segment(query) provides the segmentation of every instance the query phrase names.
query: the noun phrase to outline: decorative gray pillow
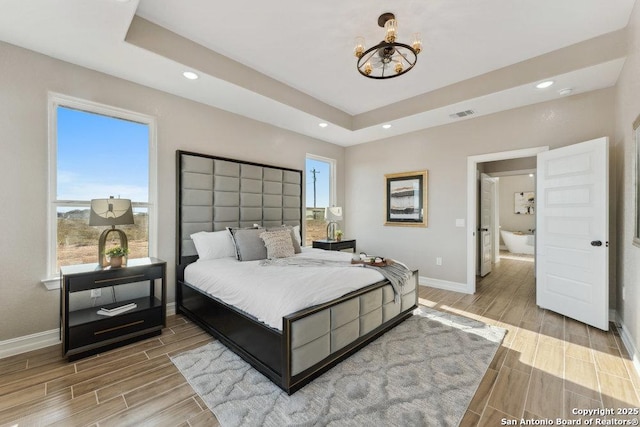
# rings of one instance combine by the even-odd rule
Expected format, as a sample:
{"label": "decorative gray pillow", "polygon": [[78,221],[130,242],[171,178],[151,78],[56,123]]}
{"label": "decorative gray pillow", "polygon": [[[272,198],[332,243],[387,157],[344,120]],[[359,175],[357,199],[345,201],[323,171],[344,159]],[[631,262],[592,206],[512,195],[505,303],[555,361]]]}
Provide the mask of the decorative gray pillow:
{"label": "decorative gray pillow", "polygon": [[267,257],[270,259],[292,257],[295,253],[292,241],[291,231],[287,229],[280,229],[275,231],[265,231],[260,234],[260,237],[264,242],[267,252]]}
{"label": "decorative gray pillow", "polygon": [[249,229],[229,228],[228,229],[233,239],[238,261],[244,261],[261,260],[267,258],[267,250],[262,239],[260,238],[260,234],[264,232],[265,228],[253,228]]}

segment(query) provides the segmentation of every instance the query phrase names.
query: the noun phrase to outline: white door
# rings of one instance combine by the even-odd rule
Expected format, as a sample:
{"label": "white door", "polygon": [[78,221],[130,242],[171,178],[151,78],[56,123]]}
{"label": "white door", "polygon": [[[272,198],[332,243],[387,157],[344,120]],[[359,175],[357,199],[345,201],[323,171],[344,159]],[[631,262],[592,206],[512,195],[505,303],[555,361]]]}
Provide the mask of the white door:
{"label": "white door", "polygon": [[541,153],[537,155],[537,192],[536,197],[537,221],[536,233],[537,245],[537,302],[539,306],[604,330],[608,330],[608,251],[608,137],[593,140]]}
{"label": "white door", "polygon": [[481,190],[480,205],[480,221],[479,234],[480,238],[479,243],[480,246],[479,251],[480,256],[479,265],[480,270],[479,273],[482,278],[491,272],[492,266],[493,254],[492,250],[493,246],[493,232],[492,228],[494,201],[494,195],[495,183],[493,179],[484,173],[481,176],[480,192]]}

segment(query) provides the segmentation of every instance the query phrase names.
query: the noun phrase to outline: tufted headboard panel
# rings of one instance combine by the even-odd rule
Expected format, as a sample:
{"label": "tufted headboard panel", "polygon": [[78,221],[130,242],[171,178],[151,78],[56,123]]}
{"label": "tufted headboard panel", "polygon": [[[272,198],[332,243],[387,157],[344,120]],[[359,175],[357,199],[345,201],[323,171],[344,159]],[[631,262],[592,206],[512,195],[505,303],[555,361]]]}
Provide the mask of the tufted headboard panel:
{"label": "tufted headboard panel", "polygon": [[177,255],[179,264],[185,263],[185,259],[194,259],[197,254],[190,235],[200,231],[215,231],[222,230],[226,227],[250,227],[255,223],[269,228],[281,225],[301,225],[302,215],[302,171],[177,150],[176,154],[177,166]]}

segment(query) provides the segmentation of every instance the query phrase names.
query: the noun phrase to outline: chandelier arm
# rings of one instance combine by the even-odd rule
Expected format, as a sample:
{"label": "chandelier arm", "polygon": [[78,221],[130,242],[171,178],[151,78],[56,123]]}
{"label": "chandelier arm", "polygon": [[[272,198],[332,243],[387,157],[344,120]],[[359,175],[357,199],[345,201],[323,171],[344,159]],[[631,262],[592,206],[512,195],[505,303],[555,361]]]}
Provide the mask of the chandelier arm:
{"label": "chandelier arm", "polygon": [[[365,52],[361,58],[364,58],[365,58],[364,60],[363,62],[362,59],[357,62],[359,63],[363,63],[363,64],[370,61],[373,56],[377,53],[377,50],[371,50],[371,52]],[[368,53],[368,55],[366,58],[364,57],[367,55]]]}

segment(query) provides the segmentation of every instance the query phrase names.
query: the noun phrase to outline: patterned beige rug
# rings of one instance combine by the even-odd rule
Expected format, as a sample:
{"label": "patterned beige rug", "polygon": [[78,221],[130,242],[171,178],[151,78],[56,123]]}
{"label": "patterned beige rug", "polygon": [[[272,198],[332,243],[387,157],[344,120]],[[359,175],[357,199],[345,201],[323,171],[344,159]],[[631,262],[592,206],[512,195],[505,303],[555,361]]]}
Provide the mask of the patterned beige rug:
{"label": "patterned beige rug", "polygon": [[213,412],[223,427],[241,426],[458,426],[484,374],[504,337],[505,331],[476,321],[421,307],[416,310],[415,315],[330,370],[294,394],[289,396],[218,341],[176,356],[171,359]]}

